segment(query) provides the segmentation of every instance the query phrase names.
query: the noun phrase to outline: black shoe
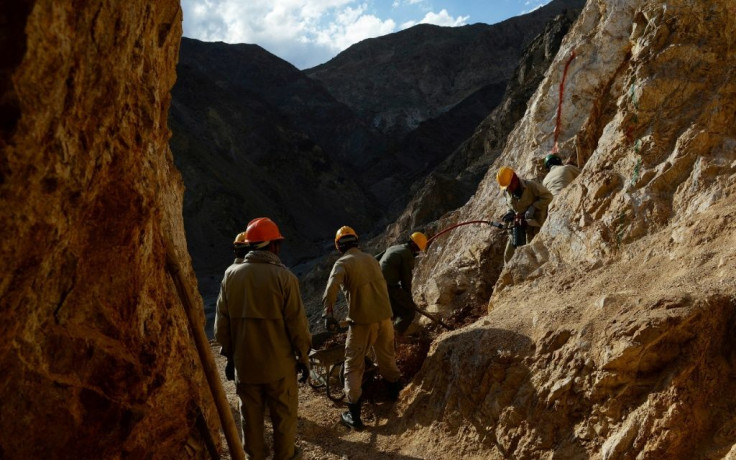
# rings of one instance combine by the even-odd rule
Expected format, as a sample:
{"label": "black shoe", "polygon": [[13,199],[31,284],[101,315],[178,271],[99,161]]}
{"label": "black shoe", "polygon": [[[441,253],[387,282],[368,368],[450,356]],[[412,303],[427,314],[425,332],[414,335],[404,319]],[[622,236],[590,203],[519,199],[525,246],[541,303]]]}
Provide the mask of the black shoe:
{"label": "black shoe", "polygon": [[348,411],[344,412],[341,416],[341,423],[347,427],[355,429],[357,431],[362,431],[365,427],[360,417],[361,405],[360,403],[348,403]]}

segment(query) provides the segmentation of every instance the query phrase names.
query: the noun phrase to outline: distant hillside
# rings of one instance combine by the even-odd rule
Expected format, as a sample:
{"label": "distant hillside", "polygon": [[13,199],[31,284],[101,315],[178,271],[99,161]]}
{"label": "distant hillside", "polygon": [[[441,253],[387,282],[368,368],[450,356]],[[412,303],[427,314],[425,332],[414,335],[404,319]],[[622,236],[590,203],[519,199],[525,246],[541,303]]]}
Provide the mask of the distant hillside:
{"label": "distant hillside", "polygon": [[445,27],[423,24],[395,33],[362,41],[350,47],[328,62],[304,71],[307,75],[322,82],[335,97],[383,132],[403,135],[418,127],[425,120],[436,117],[490,85],[497,85],[497,98],[501,96],[506,83],[517,65],[523,49],[541,32],[548,21],[568,8],[579,9],[585,4],[585,0],[556,0],[531,13],[509,19],[495,25],[477,24],[460,27]]}
{"label": "distant hillside", "polygon": [[[264,215],[274,218],[287,238],[282,259],[300,275],[331,250],[334,230],[342,225],[353,225],[366,239],[378,235],[403,211],[411,196],[411,185],[418,183],[465,142],[499,102],[528,41],[544,29],[544,23],[569,4],[582,4],[581,0],[555,0],[547,7],[528,15],[491,26],[482,24],[458,28],[446,28],[424,25],[355,45],[325,65],[304,72],[255,45],[211,43],[182,38],[169,122],[172,130],[171,148],[185,183],[184,214],[189,248],[205,300],[211,306],[222,273],[232,259],[230,246],[234,236],[253,218]],[[403,129],[377,123],[364,106],[335,92],[335,87],[353,88],[359,102],[366,98],[381,107],[394,107],[417,114]],[[353,85],[374,89],[361,93]]]}
{"label": "distant hillside", "polygon": [[[195,267],[198,271],[220,273],[231,259],[230,246],[235,234],[243,230],[250,219],[263,215],[271,216],[280,226],[286,237],[284,260],[290,264],[321,255],[324,250],[322,242],[329,239],[337,225],[349,220],[366,227],[380,215],[379,210],[353,179],[356,174],[350,170],[362,165],[378,137],[362,125],[345,106],[337,102],[317,83],[303,76],[296,68],[255,46],[200,42],[185,38],[182,42],[170,118],[173,135],[171,143],[176,165],[181,170],[186,187],[184,211],[188,240]],[[361,145],[370,146],[362,150],[348,148]],[[321,122],[311,114],[319,114],[326,119]]]}

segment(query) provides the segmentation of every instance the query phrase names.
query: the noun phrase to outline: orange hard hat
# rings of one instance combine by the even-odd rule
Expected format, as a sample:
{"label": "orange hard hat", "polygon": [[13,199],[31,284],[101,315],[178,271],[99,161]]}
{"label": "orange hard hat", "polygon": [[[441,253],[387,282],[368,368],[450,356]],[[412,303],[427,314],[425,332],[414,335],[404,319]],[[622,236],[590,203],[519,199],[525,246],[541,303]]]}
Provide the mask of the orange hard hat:
{"label": "orange hard hat", "polygon": [[497,174],[497,181],[501,189],[506,189],[510,185],[515,174],[514,170],[506,166],[502,166],[499,170]]}
{"label": "orange hard hat", "polygon": [[270,219],[266,217],[262,217],[253,220],[249,223],[245,233],[244,243],[251,244],[284,239],[275,223]]}

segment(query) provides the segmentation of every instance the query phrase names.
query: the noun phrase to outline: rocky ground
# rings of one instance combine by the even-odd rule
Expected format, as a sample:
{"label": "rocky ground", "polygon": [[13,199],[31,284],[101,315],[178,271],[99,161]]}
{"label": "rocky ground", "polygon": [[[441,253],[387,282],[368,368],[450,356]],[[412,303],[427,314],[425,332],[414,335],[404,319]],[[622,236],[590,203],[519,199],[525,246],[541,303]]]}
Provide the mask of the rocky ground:
{"label": "rocky ground", "polygon": [[[395,453],[399,446],[392,443],[393,427],[389,422],[390,417],[396,414],[396,406],[384,396],[380,380],[374,386],[373,400],[363,405],[363,420],[368,428],[361,432],[350,430],[339,423],[339,414],[347,409],[344,402],[337,403],[327,398],[324,388],[315,389],[306,384],[299,384],[299,414],[297,430],[297,445],[302,452],[304,459],[332,460],[337,459],[408,459],[417,458]],[[234,382],[226,380],[224,374],[225,358],[219,355],[219,345],[212,341],[212,347],[224,386],[236,424],[240,428],[237,397]],[[231,459],[227,444],[223,435],[221,440],[224,460]],[[266,429],[267,433],[267,444],[272,444],[272,429],[267,415]],[[399,345],[399,353],[417,349],[417,345]],[[406,359],[404,359],[403,368],[407,369]]]}

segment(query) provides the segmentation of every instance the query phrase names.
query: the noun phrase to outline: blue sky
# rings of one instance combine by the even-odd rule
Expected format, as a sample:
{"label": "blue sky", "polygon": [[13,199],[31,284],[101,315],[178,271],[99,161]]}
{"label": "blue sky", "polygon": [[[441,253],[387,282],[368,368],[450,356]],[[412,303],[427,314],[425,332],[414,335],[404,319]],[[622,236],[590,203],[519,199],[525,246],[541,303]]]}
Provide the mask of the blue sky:
{"label": "blue sky", "polygon": [[301,69],[309,68],[327,61],[351,45],[365,39],[399,31],[420,23],[427,23],[445,26],[459,26],[477,23],[493,24],[531,11],[550,2],[550,0],[182,0],[184,36],[201,40],[256,44]]}

